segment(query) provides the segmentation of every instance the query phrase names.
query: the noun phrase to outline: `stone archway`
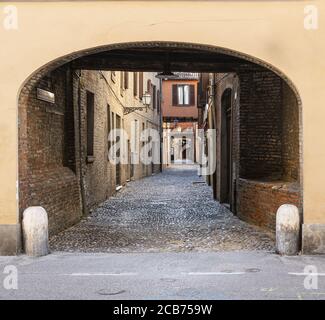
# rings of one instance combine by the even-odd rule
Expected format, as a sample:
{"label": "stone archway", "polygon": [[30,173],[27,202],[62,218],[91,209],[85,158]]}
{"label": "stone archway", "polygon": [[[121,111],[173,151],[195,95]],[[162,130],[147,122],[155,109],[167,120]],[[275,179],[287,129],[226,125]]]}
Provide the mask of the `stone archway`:
{"label": "stone archway", "polygon": [[[131,42],[97,47],[77,52],[57,59],[38,70],[26,80],[19,95],[19,154],[20,212],[28,206],[33,205],[40,199],[48,199],[39,190],[39,196],[30,201],[31,194],[35,194],[35,184],[41,185],[46,182],[38,179],[39,171],[35,175],[37,180],[30,180],[31,165],[35,161],[28,151],[28,146],[33,145],[32,137],[38,134],[36,128],[29,125],[33,123],[29,108],[35,104],[35,88],[41,82],[47,81],[46,78],[49,73],[59,73],[57,77],[62,77],[62,82],[73,90],[73,77],[78,82],[74,71],[82,69],[103,70],[134,70],[147,71],[152,70],[161,71],[164,67],[166,53],[172,53],[171,65],[177,71],[193,71],[226,73],[231,72],[245,75],[252,71],[257,72],[266,71],[281,80],[293,94],[294,98],[297,102],[298,111],[299,132],[300,138],[299,161],[300,165],[299,170],[300,198],[302,202],[302,153],[301,100],[295,86],[282,72],[273,66],[254,57],[228,49],[209,45],[175,42]],[[82,184],[78,183],[82,180],[82,173],[78,167],[78,159],[75,148],[70,158],[64,160],[58,179],[64,175],[71,184],[66,186],[67,190],[75,190],[69,197],[75,201],[68,203],[70,210],[74,211],[75,215],[67,224],[72,224],[79,218],[78,211],[85,206],[80,195],[82,191]],[[71,93],[64,97],[67,101],[75,99]],[[71,123],[65,130],[75,130],[75,126]],[[73,118],[75,110],[64,116]],[[76,143],[74,139],[68,142],[70,146]],[[225,172],[231,172],[230,167]],[[48,200],[44,200],[45,207]],[[45,180],[49,178],[47,175]],[[81,90],[79,85],[78,90]],[[56,209],[54,208],[53,215]]]}

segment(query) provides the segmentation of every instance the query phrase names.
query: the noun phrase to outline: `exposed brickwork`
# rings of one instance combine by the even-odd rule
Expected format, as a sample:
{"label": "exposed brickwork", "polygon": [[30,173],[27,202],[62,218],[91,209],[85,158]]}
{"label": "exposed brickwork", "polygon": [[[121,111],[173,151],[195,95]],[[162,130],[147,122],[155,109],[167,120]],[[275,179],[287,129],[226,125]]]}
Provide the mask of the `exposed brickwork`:
{"label": "exposed brickwork", "polygon": [[281,182],[266,182],[242,179],[239,179],[238,188],[238,216],[244,220],[262,227],[274,232],[275,230],[276,213],[279,207],[283,204],[292,204],[298,207],[300,206],[300,200],[299,185],[291,183]]}
{"label": "exposed brickwork", "polygon": [[[68,166],[72,145],[66,148],[66,144],[74,138],[66,136],[71,132],[65,124],[65,114],[70,112],[66,99],[66,70],[62,68],[54,71],[46,77],[25,87],[21,94],[19,104],[19,138],[19,172],[20,202],[20,213],[29,206],[40,205],[47,210],[49,217],[50,234],[54,234],[78,221],[81,215],[81,207],[79,187],[77,176]],[[54,91],[56,100],[54,105],[36,98],[36,88]]]}
{"label": "exposed brickwork", "polygon": [[274,231],[276,212],[279,206],[285,203],[290,203],[302,208],[301,189],[299,182],[299,111],[296,96],[284,81],[270,71],[263,70],[255,72],[240,73],[239,78],[234,74],[216,74],[214,79],[215,83],[215,122],[211,119],[209,123],[211,129],[215,124],[217,131],[216,149],[217,157],[217,164],[216,173],[210,177],[211,184],[214,188],[216,199],[220,201],[224,198],[222,189],[225,178],[222,174],[224,170],[221,159],[222,145],[222,96],[227,89],[231,89],[232,111],[232,182],[233,188],[231,197],[232,209],[243,219]]}
{"label": "exposed brickwork", "polygon": [[[82,215],[116,192],[116,168],[108,159],[108,117],[107,112],[109,104],[113,120],[111,130],[116,122],[116,117],[121,116],[121,128],[125,128],[130,137],[130,125],[132,120],[137,119],[141,129],[144,122],[146,128],[159,128],[159,114],[156,108],[150,108],[146,111],[133,113],[125,117],[122,105],[128,106],[136,104],[141,105],[141,101],[133,96],[133,88],[120,88],[119,76],[113,81],[109,72],[103,73],[95,71],[72,71],[67,65],[48,73],[45,77],[32,79],[23,89],[19,99],[19,190],[20,213],[29,206],[42,206],[48,211],[50,234],[52,235],[76,223]],[[87,92],[92,92],[94,96],[94,154],[91,160],[87,157]],[[133,179],[137,179],[159,171],[159,165],[151,166],[136,165]],[[55,96],[55,104],[40,100],[36,98],[37,87],[54,92]],[[124,163],[121,167],[121,183],[123,186],[130,177],[130,165]],[[159,79],[152,79],[152,83],[158,88]],[[145,74],[144,82],[154,75]]]}
{"label": "exposed brickwork", "polygon": [[256,179],[268,177],[272,179],[277,179],[281,177],[282,173],[282,166],[281,151],[282,153],[281,136],[282,131],[281,122],[281,96],[282,80],[277,76],[271,72],[267,71],[250,73],[240,75],[240,177]]}
{"label": "exposed brickwork", "polygon": [[[107,155],[107,134],[106,130],[107,108],[107,90],[105,87],[105,83],[98,72],[86,71],[81,71],[80,78],[80,90],[77,90],[77,96],[73,97],[76,104],[75,109],[80,110],[79,129],[81,131],[79,148],[81,153],[81,158],[80,163],[82,167],[82,174],[84,189],[84,198],[87,210],[92,208],[115,192],[115,182],[113,172],[113,166],[109,163]],[[94,94],[94,125],[95,129],[94,134],[94,158],[90,163],[87,159],[87,92],[88,91]]]}
{"label": "exposed brickwork", "polygon": [[299,122],[300,124],[298,105],[296,97],[293,92],[285,82],[283,82],[282,89],[283,94],[282,113],[282,134],[284,138],[282,144],[282,150],[283,172],[283,179],[286,181],[299,181],[299,167],[300,165],[299,160]]}

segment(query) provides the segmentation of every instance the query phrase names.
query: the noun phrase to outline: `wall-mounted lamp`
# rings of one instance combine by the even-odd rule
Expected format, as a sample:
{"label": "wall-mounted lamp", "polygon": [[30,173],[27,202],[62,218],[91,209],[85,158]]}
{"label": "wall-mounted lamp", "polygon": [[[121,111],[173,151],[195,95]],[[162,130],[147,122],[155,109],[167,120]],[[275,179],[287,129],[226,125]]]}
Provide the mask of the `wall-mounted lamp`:
{"label": "wall-mounted lamp", "polygon": [[124,107],[124,115],[126,115],[133,112],[138,110],[141,111],[144,109],[148,110],[147,109],[151,104],[151,100],[152,98],[150,93],[149,92],[145,92],[142,97],[142,103],[145,105],[142,107]]}

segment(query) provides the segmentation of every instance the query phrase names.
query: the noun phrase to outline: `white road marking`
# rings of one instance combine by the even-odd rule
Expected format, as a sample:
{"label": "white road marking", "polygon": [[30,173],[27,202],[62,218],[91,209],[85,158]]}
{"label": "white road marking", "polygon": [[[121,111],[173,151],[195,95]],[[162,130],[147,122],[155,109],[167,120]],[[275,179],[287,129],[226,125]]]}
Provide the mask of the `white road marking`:
{"label": "white road marking", "polygon": [[130,272],[131,273],[78,273],[64,274],[62,275],[71,276],[78,276],[82,277],[83,276],[87,277],[96,276],[134,276],[138,275],[138,273],[134,273]]}
{"label": "white road marking", "polygon": [[184,272],[181,274],[191,275],[196,276],[196,275],[200,276],[200,275],[204,276],[219,275],[241,275],[246,273],[244,272],[192,272],[184,273]]}
{"label": "white road marking", "polygon": [[325,276],[325,273],[298,273],[290,272],[287,274],[291,275],[304,276]]}

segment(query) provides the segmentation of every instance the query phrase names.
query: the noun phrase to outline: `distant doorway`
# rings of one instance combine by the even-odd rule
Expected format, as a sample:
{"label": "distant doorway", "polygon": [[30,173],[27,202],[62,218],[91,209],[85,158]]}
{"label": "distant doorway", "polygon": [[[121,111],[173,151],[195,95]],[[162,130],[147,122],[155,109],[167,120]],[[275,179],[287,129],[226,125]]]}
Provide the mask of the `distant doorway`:
{"label": "distant doorway", "polygon": [[[121,164],[119,160],[118,163],[116,165],[116,187],[120,186],[121,184]],[[120,129],[121,127],[121,117],[118,115],[116,115],[116,129]],[[120,148],[117,148],[116,155],[117,159],[119,159],[121,155],[120,152]],[[119,143],[120,138],[118,135],[116,138],[116,143]]]}
{"label": "distant doorway", "polygon": [[186,160],[187,158],[187,140],[185,136],[183,136],[182,139],[182,160]]}

